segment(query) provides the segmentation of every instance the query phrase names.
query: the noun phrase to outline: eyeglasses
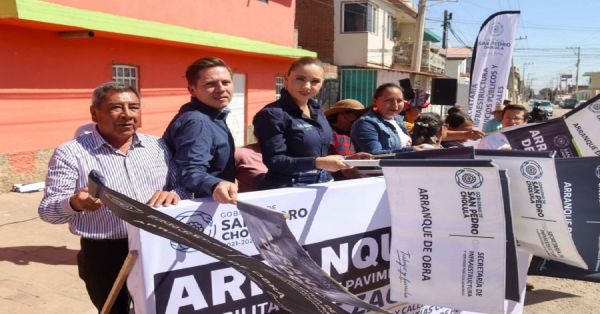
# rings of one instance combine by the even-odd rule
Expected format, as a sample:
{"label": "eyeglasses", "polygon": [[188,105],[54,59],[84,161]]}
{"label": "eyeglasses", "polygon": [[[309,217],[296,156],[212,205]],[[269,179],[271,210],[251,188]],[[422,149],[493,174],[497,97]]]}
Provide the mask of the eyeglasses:
{"label": "eyeglasses", "polygon": [[510,121],[524,121],[524,117],[522,116],[516,116],[508,115],[502,118]]}

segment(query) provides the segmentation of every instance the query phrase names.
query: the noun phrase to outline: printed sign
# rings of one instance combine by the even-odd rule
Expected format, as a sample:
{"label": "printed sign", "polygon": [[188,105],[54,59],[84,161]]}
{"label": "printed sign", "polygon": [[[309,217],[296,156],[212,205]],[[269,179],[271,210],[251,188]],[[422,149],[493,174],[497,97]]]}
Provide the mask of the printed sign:
{"label": "printed sign", "polygon": [[527,125],[523,127],[510,130],[502,133],[505,135],[513,150],[538,151],[556,151],[558,155],[564,158],[576,157],[578,153],[573,143],[573,139],[564,119],[559,118],[536,124]]}
{"label": "printed sign", "polygon": [[537,258],[532,259],[530,270],[531,274],[600,282],[600,157],[586,157],[584,158],[556,159],[556,168],[563,206],[563,212],[568,229],[580,254],[589,267],[589,270],[585,270],[554,261]]}
{"label": "printed sign", "polygon": [[323,271],[310,257],[304,249],[300,246],[287,226],[284,214],[245,202],[238,201],[237,207],[240,211],[248,229],[252,240],[261,255],[270,265],[281,273],[286,275],[296,282],[300,283],[311,290],[336,302],[346,304],[376,312],[388,313],[359,299],[347,291],[344,287],[327,276]]}
{"label": "printed sign", "polygon": [[469,93],[469,112],[472,119],[474,128],[483,129],[483,124],[492,118],[491,112],[494,106],[502,103],[508,81],[514,46],[514,40],[518,27],[520,11],[505,11],[492,14],[483,24],[477,37],[473,52],[472,65]]}
{"label": "printed sign", "polygon": [[560,261],[578,267],[587,269],[587,265],[580,256],[569,233],[563,213],[563,208],[559,192],[556,170],[551,152],[502,151],[488,150],[476,150],[476,159],[492,159],[501,169],[506,169],[511,182],[510,189],[516,240],[520,248],[534,255]]}
{"label": "printed sign", "polygon": [[[505,297],[506,243],[505,211],[499,171],[489,161],[469,160],[386,160],[381,162],[387,184],[392,223],[392,239],[390,255],[390,281],[393,299],[403,302],[424,303],[471,311],[499,313],[503,311]],[[431,287],[444,292],[432,295]]]}

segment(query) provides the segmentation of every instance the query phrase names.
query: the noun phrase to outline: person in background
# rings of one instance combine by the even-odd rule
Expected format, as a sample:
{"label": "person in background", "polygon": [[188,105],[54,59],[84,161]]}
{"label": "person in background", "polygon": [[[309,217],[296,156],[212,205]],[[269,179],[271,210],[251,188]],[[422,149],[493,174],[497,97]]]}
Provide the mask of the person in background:
{"label": "person in background", "polygon": [[467,113],[462,106],[458,105],[453,105],[455,106],[450,107],[447,111],[446,115],[450,115],[458,112]]}
{"label": "person in background", "polygon": [[[350,131],[353,124],[365,110],[364,105],[358,101],[353,99],[338,100],[338,102],[324,113],[332,128],[333,132],[333,137],[330,146],[329,154],[334,155],[340,155],[352,159],[370,159],[373,155],[362,152],[356,153],[350,137]],[[341,180],[358,178],[362,177],[356,169],[353,168],[349,169],[343,169],[332,174],[335,180]]]}
{"label": "person in background", "polygon": [[442,148],[440,144],[445,135],[444,124],[438,113],[428,112],[420,115],[415,121],[413,131],[411,135],[413,145],[421,145],[425,149],[431,149]]}
{"label": "person in background", "polygon": [[502,113],[504,109],[505,106],[502,104],[497,104],[492,112],[493,116],[493,118],[485,123],[483,127],[483,132],[488,133],[494,132],[499,130],[502,126],[501,119],[502,121]]}
{"label": "person in background", "polygon": [[[80,237],[81,249],[77,256],[78,272],[95,307],[100,311],[106,300],[128,253],[127,224],[88,192],[88,175],[91,170],[99,170],[106,180],[106,186],[141,202],[145,202],[154,207],[174,205],[183,197],[188,197],[182,188],[176,190],[174,166],[168,148],[161,139],[137,132],[141,119],[142,106],[137,91],[132,87],[110,81],[94,89],[90,111],[92,120],[96,123],[89,133],[85,133],[58,147],[50,159],[44,196],[37,211],[41,219],[52,224],[68,223],[70,232]],[[110,313],[129,313],[129,295],[126,288],[121,290]]]}
{"label": "person in background", "polygon": [[528,117],[528,113],[525,107],[521,105],[515,104],[510,104],[505,106],[502,112],[502,121],[501,119],[502,128],[505,128],[517,125],[523,125],[527,123]]}
{"label": "person in background", "polygon": [[[457,143],[463,143],[470,140],[478,140],[484,137],[485,133],[480,130],[474,128],[466,129],[454,128],[448,127],[446,135],[443,141],[446,142],[452,142],[447,145],[453,146]],[[459,105],[455,105],[447,110],[447,114],[445,120],[450,116],[457,114],[461,115],[465,117],[469,117],[469,115],[463,107]],[[447,146],[444,143],[441,144],[445,147]]]}
{"label": "person in background", "polygon": [[262,156],[259,143],[256,142],[245,146],[236,148],[234,157],[235,161],[235,173],[238,185],[238,191],[243,192],[256,191],[260,186],[268,170],[262,160]]}
{"label": "person in background", "polygon": [[[524,106],[515,104],[507,104],[503,110],[501,122],[502,126],[501,130],[507,128],[523,125],[527,123],[528,113]],[[477,149],[495,149],[508,150],[512,149],[508,140],[502,132],[495,132],[483,138],[477,145]]]}
{"label": "person in background", "polygon": [[235,203],[237,196],[237,185],[235,184],[234,141],[226,122],[227,115],[231,111],[227,107],[232,99],[233,87],[231,68],[221,59],[214,57],[204,57],[190,64],[186,70],[187,88],[191,96],[190,102],[184,104],[169,124],[163,136],[166,142],[173,153],[177,166],[177,181],[196,197],[203,197],[210,196],[219,203]]}
{"label": "person in background", "polygon": [[404,95],[401,87],[393,83],[386,83],[378,87],[375,91],[373,98],[373,105],[370,111],[359,118],[354,124],[351,131],[351,139],[357,151],[362,152],[366,152],[375,155],[411,151],[416,150],[412,145],[412,141],[404,125],[403,116],[399,115],[404,107]]}
{"label": "person in background", "polygon": [[285,79],[285,87],[281,92],[281,97],[274,102],[267,105],[257,113],[253,120],[254,130],[260,144],[264,162],[268,170],[262,185],[262,189],[296,186],[331,181],[333,179],[330,173],[349,168],[344,162],[344,157],[339,155],[329,155],[329,149],[332,138],[332,130],[319,105],[313,98],[317,95],[322,86],[324,79],[324,72],[322,64],[318,59],[310,57],[304,57],[298,59],[291,64]]}
{"label": "person in background", "polygon": [[421,104],[416,101],[416,99],[406,102],[403,110],[401,113],[402,116],[404,116],[404,123],[406,127],[407,131],[409,135],[411,134],[414,126],[414,123],[421,114],[423,109],[429,106],[429,102],[425,102]]}
{"label": "person in background", "polygon": [[[456,113],[450,114],[446,117],[445,122],[447,126],[448,132],[452,132],[456,133],[461,132],[471,132],[473,129],[473,123],[470,117],[465,113],[461,111],[457,111]],[[446,148],[455,147],[464,147],[463,143],[468,140],[465,138],[457,138],[457,139],[445,141],[442,142],[442,146]]]}
{"label": "person in background", "polygon": [[352,125],[365,110],[364,105],[358,101],[353,99],[345,99],[339,101],[324,113],[333,131],[333,137],[330,145],[329,154],[336,155],[349,156],[355,153],[354,147],[351,141],[350,132]]}

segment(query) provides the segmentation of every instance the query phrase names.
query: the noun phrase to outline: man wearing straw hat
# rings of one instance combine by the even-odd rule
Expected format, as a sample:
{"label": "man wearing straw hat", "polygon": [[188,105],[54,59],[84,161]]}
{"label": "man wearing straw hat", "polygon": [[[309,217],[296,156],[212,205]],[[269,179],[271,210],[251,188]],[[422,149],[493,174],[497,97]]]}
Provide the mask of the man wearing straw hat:
{"label": "man wearing straw hat", "polygon": [[492,112],[494,118],[486,122],[483,127],[483,132],[488,133],[494,132],[502,128],[501,119],[502,121],[502,114],[505,106],[502,104],[497,104]]}
{"label": "man wearing straw hat", "polygon": [[352,99],[345,99],[339,101],[324,113],[328,120],[333,130],[333,135],[329,153],[336,155],[348,156],[355,153],[350,137],[350,132],[352,125],[357,118],[364,112],[365,108],[359,101]]}

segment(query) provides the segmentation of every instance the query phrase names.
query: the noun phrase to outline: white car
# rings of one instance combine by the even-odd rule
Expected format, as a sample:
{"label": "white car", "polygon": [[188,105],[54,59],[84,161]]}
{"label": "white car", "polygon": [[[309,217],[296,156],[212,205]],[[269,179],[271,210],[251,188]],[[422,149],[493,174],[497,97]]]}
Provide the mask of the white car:
{"label": "white car", "polygon": [[547,113],[548,116],[552,116],[553,114],[553,106],[551,102],[546,100],[541,100],[543,101],[539,101],[533,105],[536,108],[538,108],[546,113]]}

